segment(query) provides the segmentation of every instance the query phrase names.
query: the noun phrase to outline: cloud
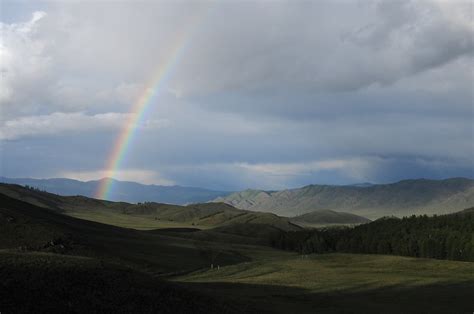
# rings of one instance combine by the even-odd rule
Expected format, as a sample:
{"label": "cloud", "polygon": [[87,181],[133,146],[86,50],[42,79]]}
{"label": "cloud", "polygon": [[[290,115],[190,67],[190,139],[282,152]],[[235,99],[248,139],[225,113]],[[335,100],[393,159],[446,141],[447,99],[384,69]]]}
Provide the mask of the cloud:
{"label": "cloud", "polygon": [[[472,64],[474,24],[469,15],[470,2],[403,1],[343,2],[324,1],[297,3],[290,1],[262,3],[249,2],[189,3],[145,2],[138,5],[125,2],[104,3],[52,2],[47,12],[34,12],[30,20],[22,23],[2,24],[2,54],[7,56],[2,63],[2,70],[5,77],[2,90],[2,101],[7,107],[6,114],[15,107],[17,112],[60,111],[125,111],[126,105],[130,106],[139,89],[146,88],[155,71],[175,57],[169,54],[177,44],[183,42],[186,47],[177,61],[169,71],[166,87],[182,97],[220,93],[246,94],[260,92],[288,91],[295,94],[321,92],[348,92],[376,85],[386,86],[426,71],[440,67],[465,57]],[[194,18],[199,21],[192,30],[185,27]]]}
{"label": "cloud", "polygon": [[[130,109],[147,90],[157,87],[157,95],[150,100],[139,133],[131,143],[122,165],[124,169],[139,169],[156,172],[179,184],[234,189],[248,186],[273,188],[318,182],[345,183],[354,180],[383,181],[416,176],[436,177],[472,174],[474,149],[472,132],[473,30],[470,1],[420,1],[206,2],[69,2],[51,2],[40,11],[9,15],[8,5],[4,15],[9,19],[1,24],[0,138],[2,142],[1,168],[5,175],[44,176],[65,171],[92,171],[102,168],[118,133],[130,117]],[[158,86],[151,86],[165,65],[171,65]],[[171,54],[181,43],[184,47],[179,55]]]}
{"label": "cloud", "polygon": [[264,163],[260,164],[238,163],[234,165],[238,167],[254,173],[258,176],[260,175],[289,177],[290,176],[296,176],[309,175],[314,172],[332,170],[337,170],[344,171],[347,175],[352,175],[359,180],[364,178],[362,169],[367,167],[366,161],[358,158],[344,160],[342,159],[327,160],[293,163]]}
{"label": "cloud", "polygon": [[[109,75],[100,68],[104,60],[99,61],[97,55],[92,56],[86,61],[85,56],[97,49],[97,45],[91,46],[86,42],[93,39],[87,37],[72,17],[73,12],[53,11],[47,14],[41,11],[33,12],[29,21],[14,23],[0,23],[0,71],[2,78],[0,82],[0,105],[3,119],[25,116],[50,114],[54,112],[73,112],[82,111],[95,112],[126,111],[138,97],[143,86],[136,82],[131,77],[118,75],[115,71]],[[119,70],[121,64],[104,62]],[[94,38],[97,44],[102,38]],[[84,62],[88,64],[87,71]]]}
{"label": "cloud", "polygon": [[[81,112],[74,113],[54,113],[47,115],[31,116],[5,121],[0,127],[0,140],[16,140],[23,137],[59,136],[63,136],[68,133],[73,132],[86,134],[106,130],[115,130],[123,128],[135,114],[113,113],[108,113],[92,115],[87,115]],[[143,129],[155,129],[168,126],[168,121],[164,120],[145,120],[137,127]]]}
{"label": "cloud", "polygon": [[4,113],[16,104],[20,105],[23,102],[31,102],[30,93],[40,90],[44,87],[43,83],[49,80],[47,73],[51,66],[52,58],[44,54],[45,46],[43,42],[35,39],[38,34],[38,26],[45,17],[47,13],[38,11],[33,13],[31,18],[28,22],[7,24],[0,23],[0,70],[2,79],[0,81],[0,107]]}
{"label": "cloud", "polygon": [[[193,164],[169,166],[164,169],[164,173],[168,176],[172,176],[178,178],[187,177],[191,185],[203,175],[206,175],[208,180],[208,186],[215,189],[238,190],[247,188],[274,189],[278,189],[301,186],[305,184],[320,183],[327,183],[340,184],[343,182],[358,182],[367,181],[372,176],[371,172],[379,158],[372,157],[360,158],[316,160],[301,162],[275,163],[258,163],[238,162]],[[225,178],[232,178],[231,182]]]}
{"label": "cloud", "polygon": [[[387,157],[366,155],[344,159],[335,159],[315,160],[303,162],[273,163],[254,163],[240,162],[193,164],[174,166],[167,166],[162,172],[167,176],[175,178],[177,182],[186,181],[188,185],[198,186],[202,181],[202,177],[206,176],[206,184],[208,188],[233,191],[251,188],[273,190],[299,187],[312,184],[332,184],[341,185],[365,182],[380,183],[390,183],[409,178],[429,178],[440,179],[459,176],[470,177],[474,176],[474,168],[472,162],[464,165],[460,164],[453,167],[453,160],[445,159],[428,159],[420,157],[408,156]],[[410,172],[410,176],[405,175]]]}
{"label": "cloud", "polygon": [[[251,91],[268,90],[273,88],[306,91],[311,90],[352,91],[375,84],[387,85],[420,72],[443,65],[464,56],[472,56],[474,45],[472,38],[474,25],[468,14],[459,14],[464,10],[469,13],[469,4],[460,2],[441,3],[422,1],[382,1],[361,3],[351,2],[324,2],[296,4],[282,1],[269,3],[261,6],[250,3],[225,3],[215,16],[207,22],[210,26],[205,30],[219,29],[221,31],[208,34],[203,31],[196,41],[201,43],[178,70],[175,89],[182,90],[181,94],[206,91]],[[241,16],[245,16],[245,24],[241,23]],[[234,12],[228,17],[224,12]]]}

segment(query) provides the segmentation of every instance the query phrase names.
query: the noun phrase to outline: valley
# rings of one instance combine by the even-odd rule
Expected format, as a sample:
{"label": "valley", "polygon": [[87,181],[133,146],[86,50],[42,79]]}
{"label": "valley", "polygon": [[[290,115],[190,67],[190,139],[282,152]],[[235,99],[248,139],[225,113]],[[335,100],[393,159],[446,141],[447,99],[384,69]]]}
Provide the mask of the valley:
{"label": "valley", "polygon": [[300,0],[136,0],[0,0],[0,314],[461,314],[474,314],[474,2],[465,0]]}
{"label": "valley", "polygon": [[[333,252],[314,254],[276,248],[272,243],[283,236],[304,233],[306,229],[293,223],[291,219],[272,214],[244,211],[223,203],[208,203],[183,206],[153,203],[134,204],[109,202],[81,197],[66,197],[19,186],[2,184],[0,188],[0,276],[1,283],[0,310],[7,312],[29,312],[38,307],[46,311],[88,311],[192,313],[311,313],[315,311],[323,313],[416,313],[427,311],[431,313],[466,312],[472,307],[471,297],[474,290],[474,263],[466,262],[371,254],[352,254]],[[334,216],[340,219],[348,214],[329,212],[316,212],[311,218],[322,215],[326,218]],[[461,213],[465,219],[474,219],[471,209]]]}

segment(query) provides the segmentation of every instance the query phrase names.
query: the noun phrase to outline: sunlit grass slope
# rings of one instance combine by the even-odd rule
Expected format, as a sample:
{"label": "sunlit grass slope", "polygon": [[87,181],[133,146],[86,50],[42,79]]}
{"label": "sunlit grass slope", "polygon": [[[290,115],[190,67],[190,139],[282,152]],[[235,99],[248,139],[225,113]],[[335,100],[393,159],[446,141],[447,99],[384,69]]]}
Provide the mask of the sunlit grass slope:
{"label": "sunlit grass slope", "polygon": [[264,299],[271,311],[284,313],[290,311],[300,312],[345,313],[460,313],[473,308],[474,284],[474,263],[375,255],[327,254],[325,255],[311,255],[304,258],[300,256],[256,261],[223,267],[218,270],[199,271],[174,279],[188,284],[192,283],[201,289],[213,289],[225,298],[238,298],[251,302]]}
{"label": "sunlit grass slope", "polygon": [[417,285],[454,282],[470,282],[474,284],[474,263],[446,261],[430,259],[419,259],[394,256],[374,255],[336,254],[325,254],[321,255],[306,255],[306,258],[301,256],[263,261],[258,261],[223,267],[220,271],[207,271],[193,273],[179,279],[186,281],[211,281],[292,286],[320,292],[349,289],[354,290],[362,290],[394,285]]}

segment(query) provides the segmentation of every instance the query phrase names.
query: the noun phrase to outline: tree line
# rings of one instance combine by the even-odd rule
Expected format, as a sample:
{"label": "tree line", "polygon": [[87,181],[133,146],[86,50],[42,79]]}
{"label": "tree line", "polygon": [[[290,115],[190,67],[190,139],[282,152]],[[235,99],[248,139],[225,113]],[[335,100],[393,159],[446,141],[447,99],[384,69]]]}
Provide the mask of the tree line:
{"label": "tree line", "polygon": [[275,248],[297,251],[303,254],[336,252],[374,254],[388,254],[417,257],[469,261],[474,261],[474,210],[452,214],[429,217],[425,215],[400,218],[390,217],[382,218],[370,223],[357,226],[352,228],[346,227],[306,230],[281,233],[270,241]]}

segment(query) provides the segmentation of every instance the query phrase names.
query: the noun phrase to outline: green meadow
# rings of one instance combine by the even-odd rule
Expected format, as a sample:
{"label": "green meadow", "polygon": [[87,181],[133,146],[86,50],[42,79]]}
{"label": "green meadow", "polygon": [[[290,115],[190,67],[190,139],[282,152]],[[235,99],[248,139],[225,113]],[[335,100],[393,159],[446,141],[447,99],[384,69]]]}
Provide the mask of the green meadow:
{"label": "green meadow", "polygon": [[196,289],[201,289],[230,300],[240,300],[243,304],[265,302],[264,310],[280,313],[304,312],[313,313],[467,313],[474,308],[474,263],[409,258],[396,256],[339,254],[323,254],[325,255],[286,256],[231,265],[211,270],[199,271],[175,278],[172,280],[195,285]]}
{"label": "green meadow", "polygon": [[[71,212],[67,214],[72,217],[113,225],[125,228],[129,228],[139,230],[150,230],[168,228],[186,228],[193,227],[192,223],[184,222],[176,222],[156,219],[152,216],[141,216],[129,215],[115,212],[99,211],[92,211],[90,212]],[[201,230],[207,227],[200,226]]]}

